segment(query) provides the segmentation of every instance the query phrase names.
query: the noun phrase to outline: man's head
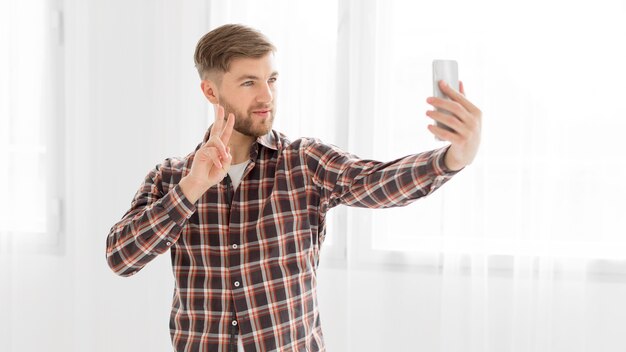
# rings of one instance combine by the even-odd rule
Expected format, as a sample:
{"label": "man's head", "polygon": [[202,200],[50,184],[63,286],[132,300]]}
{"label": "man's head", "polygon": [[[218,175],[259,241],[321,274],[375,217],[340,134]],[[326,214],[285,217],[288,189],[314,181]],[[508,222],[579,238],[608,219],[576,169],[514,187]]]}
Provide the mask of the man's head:
{"label": "man's head", "polygon": [[256,137],[264,135],[271,129],[275,113],[275,84],[278,74],[274,66],[274,53],[276,49],[262,33],[243,25],[229,24],[217,28],[204,35],[198,42],[194,56],[195,65],[202,80],[201,87],[204,94],[211,103],[222,105],[226,112],[225,116],[232,112],[236,118],[235,131],[248,136]]}

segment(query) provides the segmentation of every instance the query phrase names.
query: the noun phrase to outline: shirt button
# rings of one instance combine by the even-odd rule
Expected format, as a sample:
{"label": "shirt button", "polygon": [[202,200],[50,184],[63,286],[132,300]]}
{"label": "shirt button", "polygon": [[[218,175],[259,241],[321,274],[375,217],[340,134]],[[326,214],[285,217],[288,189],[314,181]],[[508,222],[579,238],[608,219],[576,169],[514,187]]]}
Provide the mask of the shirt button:
{"label": "shirt button", "polygon": [[233,244],[232,247],[233,249],[237,249],[238,248],[237,244]]}
{"label": "shirt button", "polygon": [[168,241],[166,244],[167,246],[171,246],[171,242]]}
{"label": "shirt button", "polygon": [[235,287],[239,287],[240,286],[240,282],[239,281],[235,281],[234,284]]}
{"label": "shirt button", "polygon": [[232,323],[233,326],[236,326],[238,324],[236,320],[233,320]]}

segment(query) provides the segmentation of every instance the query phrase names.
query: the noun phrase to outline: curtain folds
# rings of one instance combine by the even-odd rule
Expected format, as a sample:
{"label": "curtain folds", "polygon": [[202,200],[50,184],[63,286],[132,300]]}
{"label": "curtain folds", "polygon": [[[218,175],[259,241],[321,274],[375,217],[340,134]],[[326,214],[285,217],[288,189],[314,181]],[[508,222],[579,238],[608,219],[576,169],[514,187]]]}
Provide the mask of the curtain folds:
{"label": "curtain folds", "polygon": [[[356,351],[391,347],[398,351],[430,350],[447,351],[554,351],[620,350],[626,346],[613,329],[601,328],[626,317],[626,310],[615,300],[623,288],[626,228],[620,199],[626,197],[626,166],[618,152],[626,146],[616,137],[626,124],[624,107],[618,103],[626,73],[620,62],[626,61],[626,50],[614,44],[625,34],[624,9],[619,3],[573,4],[564,17],[560,6],[537,1],[508,7],[494,2],[433,2],[340,0],[308,3],[235,1],[211,3],[210,22],[212,28],[227,22],[242,22],[259,29],[277,44],[281,82],[276,128],[293,137],[316,136],[365,158],[386,160],[441,146],[426,129],[426,98],[432,94],[431,65],[432,59],[457,59],[468,97],[484,111],[483,142],[478,159],[439,192],[408,207],[382,211],[349,209],[335,218],[335,233],[329,228],[328,265],[322,260],[322,273],[345,281],[345,296],[334,295],[328,306],[341,307],[329,325],[331,344]],[[612,67],[611,74],[595,75],[600,61]],[[390,329],[386,322],[399,318],[398,330]],[[376,283],[389,280],[389,285],[380,288]],[[423,301],[411,302],[411,296],[421,296]],[[617,291],[606,291],[607,285],[616,285]],[[617,307],[607,316],[612,301]],[[364,309],[379,315],[367,316]],[[376,304],[363,307],[375,298]]]}

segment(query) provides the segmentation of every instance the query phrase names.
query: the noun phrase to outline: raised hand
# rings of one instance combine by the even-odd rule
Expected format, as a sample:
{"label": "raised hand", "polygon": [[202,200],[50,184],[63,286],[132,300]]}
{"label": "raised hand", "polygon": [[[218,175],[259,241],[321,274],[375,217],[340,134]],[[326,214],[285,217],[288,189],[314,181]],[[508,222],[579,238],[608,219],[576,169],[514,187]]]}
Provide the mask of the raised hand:
{"label": "raised hand", "polygon": [[183,178],[180,183],[183,192],[190,201],[194,202],[202,196],[209,188],[218,183],[225,177],[230,167],[232,161],[232,157],[228,143],[232,134],[235,120],[234,114],[230,113],[226,122],[224,119],[225,112],[223,106],[216,106],[215,121],[211,129],[209,138],[196,152],[191,167],[190,173]]}
{"label": "raised hand", "polygon": [[436,125],[429,125],[428,129],[439,139],[451,142],[451,145],[446,154],[445,161],[447,167],[451,170],[459,170],[468,165],[472,162],[476,155],[480,144],[481,136],[482,112],[465,97],[465,92],[462,82],[460,82],[460,92],[447,85],[444,81],[439,81],[440,89],[453,101],[432,97],[427,98],[427,103],[441,109],[445,110],[450,113],[441,112],[434,110],[426,112],[426,115],[454,130],[450,131]]}

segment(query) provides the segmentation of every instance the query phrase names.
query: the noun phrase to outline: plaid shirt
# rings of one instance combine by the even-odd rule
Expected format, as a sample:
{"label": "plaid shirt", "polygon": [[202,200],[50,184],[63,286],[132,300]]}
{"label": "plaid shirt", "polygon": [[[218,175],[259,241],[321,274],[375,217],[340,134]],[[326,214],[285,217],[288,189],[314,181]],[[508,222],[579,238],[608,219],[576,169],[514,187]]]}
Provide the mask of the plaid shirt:
{"label": "plaid shirt", "polygon": [[[371,208],[381,208],[405,205],[436,190],[455,173],[445,171],[443,158],[446,148],[408,156],[386,163],[362,159],[314,139],[303,138],[290,143],[282,134],[272,131],[252,144],[249,162],[239,186],[234,192],[229,176],[211,188],[194,205],[185,197],[177,183],[190,172],[194,152],[184,158],[167,159],[150,172],[133,199],[130,210],[112,227],[108,236],[106,257],[110,268],[120,276],[132,276],[158,255],[170,251],[175,280],[175,287],[170,319],[171,340],[176,351],[235,351],[239,329],[246,351],[325,351],[316,292],[319,252],[325,237],[325,217],[329,209],[340,204]],[[208,131],[203,140],[208,140]]]}

